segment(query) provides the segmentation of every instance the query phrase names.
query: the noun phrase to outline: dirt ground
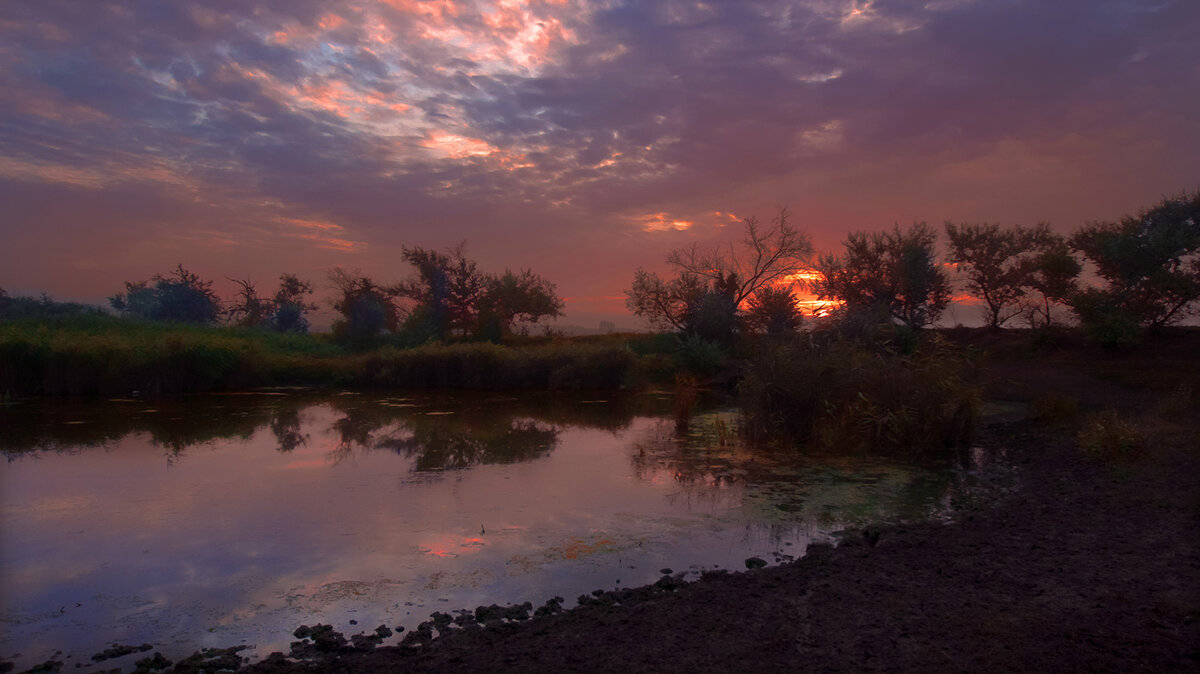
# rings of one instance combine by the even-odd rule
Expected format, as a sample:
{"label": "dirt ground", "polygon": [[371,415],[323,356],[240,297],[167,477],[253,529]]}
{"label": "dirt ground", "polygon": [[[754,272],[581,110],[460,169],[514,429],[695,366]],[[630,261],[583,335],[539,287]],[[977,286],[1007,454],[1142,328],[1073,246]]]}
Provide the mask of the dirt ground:
{"label": "dirt ground", "polygon": [[[1101,352],[1070,344],[1029,347],[993,344],[991,396],[1030,403],[1034,417],[988,427],[982,440],[1014,448],[1020,488],[998,503],[960,514],[956,522],[879,530],[837,548],[813,547],[795,563],[743,573],[710,574],[696,583],[674,583],[609,593],[573,610],[525,621],[459,630],[420,647],[385,647],[366,653],[314,653],[306,660],[271,658],[250,667],[255,672],[337,671],[358,672],[407,671],[679,671],[1200,671],[1200,437],[1194,384],[1200,381],[1200,349],[1193,333],[1132,354]],[[1089,424],[1089,410],[1118,409],[1140,434],[1136,448],[1114,452],[1089,452],[1079,448],[1077,430]]]}

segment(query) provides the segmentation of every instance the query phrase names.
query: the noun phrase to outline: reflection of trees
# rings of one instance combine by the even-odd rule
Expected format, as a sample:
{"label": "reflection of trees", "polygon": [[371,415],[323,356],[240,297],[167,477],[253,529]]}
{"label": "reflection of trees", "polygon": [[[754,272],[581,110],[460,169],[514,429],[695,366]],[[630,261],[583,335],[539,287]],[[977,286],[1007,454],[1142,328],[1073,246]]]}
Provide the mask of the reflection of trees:
{"label": "reflection of trees", "polygon": [[694,416],[685,435],[673,431],[673,424],[664,420],[635,442],[630,456],[636,478],[659,483],[670,481],[679,486],[668,498],[688,504],[738,506],[756,513],[756,521],[800,523],[827,531],[886,520],[926,518],[943,512],[949,500],[963,498],[963,491],[973,488],[951,462],[917,464],[879,456],[812,454],[793,448],[754,447],[742,443],[726,429],[730,415],[710,413]]}
{"label": "reflection of trees", "polygon": [[298,408],[289,406],[276,411],[269,425],[271,431],[275,436],[278,443],[278,451],[283,452],[289,452],[306,443],[309,436],[302,433],[299,412]]}
{"label": "reflection of trees", "polygon": [[547,454],[558,443],[558,427],[539,420],[515,415],[511,399],[480,405],[454,405],[454,410],[388,406],[387,400],[337,405],[343,415],[331,426],[339,441],[332,452],[336,462],[357,449],[364,450],[384,449],[415,460],[414,470],[427,471],[464,468],[479,464],[508,463],[530,460]]}
{"label": "reflection of trees", "polygon": [[[107,445],[134,433],[145,433],[174,460],[191,446],[222,439],[248,438],[264,428],[274,435],[279,452],[291,452],[310,440],[300,413],[307,407],[324,403],[340,415],[331,427],[337,442],[332,455],[335,461],[360,451],[385,449],[415,460],[415,470],[427,471],[460,468],[483,463],[508,463],[529,460],[546,454],[556,446],[559,429],[567,427],[598,428],[615,432],[628,426],[636,416],[654,416],[670,413],[671,399],[663,395],[524,393],[507,396],[488,394],[421,395],[403,399],[363,395],[328,396],[309,393],[188,396],[89,402],[53,400],[0,406],[1,450],[10,458],[22,452],[40,450],[71,451]],[[440,411],[453,413],[439,416],[427,413]]]}
{"label": "reflection of trees", "polygon": [[0,428],[4,429],[0,450],[11,456],[21,452],[39,450],[59,451],[103,446],[134,433],[147,433],[155,445],[165,448],[170,456],[177,456],[189,447],[219,439],[248,438],[283,409],[298,410],[302,402],[283,397],[237,396],[191,396],[150,400],[123,400],[118,402],[40,401],[0,407]]}
{"label": "reflection of trees", "polygon": [[408,457],[415,457],[414,470],[423,471],[465,468],[477,464],[514,463],[546,456],[558,442],[559,429],[531,419],[510,418],[506,423],[479,425],[468,423],[458,424],[451,417],[412,418],[405,423],[408,435],[399,434],[382,439],[378,446]]}

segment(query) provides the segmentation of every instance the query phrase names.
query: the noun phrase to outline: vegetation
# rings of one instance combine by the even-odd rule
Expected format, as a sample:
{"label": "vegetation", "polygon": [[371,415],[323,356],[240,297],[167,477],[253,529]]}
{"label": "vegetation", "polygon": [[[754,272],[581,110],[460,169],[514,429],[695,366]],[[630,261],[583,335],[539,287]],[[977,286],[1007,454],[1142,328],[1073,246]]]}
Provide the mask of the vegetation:
{"label": "vegetation", "polygon": [[746,433],[758,440],[785,438],[809,447],[845,450],[863,449],[919,452],[954,446],[969,439],[979,413],[981,393],[975,360],[968,351],[957,349],[932,336],[910,353],[903,353],[893,342],[847,339],[833,333],[769,344],[751,356],[738,392]]}
{"label": "vegetation", "polygon": [[1116,222],[1091,223],[1078,230],[1070,239],[1071,248],[1083,254],[1093,265],[1104,286],[1089,288],[1074,294],[1070,302],[1082,325],[1104,344],[1121,345],[1137,341],[1143,328],[1154,329],[1177,322],[1192,313],[1200,294],[1200,190],[1163,200],[1155,206]]}
{"label": "vegetation", "polygon": [[[646,319],[657,329],[671,329],[713,341],[727,343],[744,327],[780,326],[794,321],[792,315],[771,316],[772,311],[778,311],[780,293],[790,294],[792,288],[777,286],[805,269],[812,253],[812,244],[804,233],[790,225],[788,209],[782,209],[771,228],[763,228],[754,216],[744,219],[745,234],[741,249],[733,246],[704,249],[697,246],[671,251],[666,260],[676,271],[676,277],[667,280],[643,269],[637,270],[632,288],[626,292],[626,305],[633,314]],[[759,308],[750,324],[745,323],[744,305],[752,299]]]}
{"label": "vegetation", "polygon": [[306,333],[310,327],[306,313],[316,309],[317,305],[308,300],[314,291],[312,284],[291,274],[283,274],[280,278],[280,287],[271,299],[258,298],[253,281],[232,279],[240,288],[234,304],[225,311],[229,322],[240,327],[255,328],[263,327],[280,332]]}
{"label": "vegetation", "polygon": [[155,274],[149,281],[125,282],[125,292],[118,293],[109,298],[111,306],[123,315],[134,318],[157,321],[170,321],[203,325],[215,324],[222,313],[221,303],[212,288],[212,282],[200,279],[197,275],[178,265],[174,271],[167,275]]}
{"label": "vegetation", "polygon": [[278,333],[244,328],[127,321],[111,316],[93,315],[60,319],[7,320],[0,323],[0,394],[109,395],[139,391],[144,394],[183,393],[280,385],[481,389],[616,389],[636,385],[648,378],[645,362],[656,363],[654,356],[640,356],[628,346],[633,337],[618,335],[589,340],[560,340],[511,346],[486,343],[436,344],[404,349],[391,346],[360,354],[327,336]]}
{"label": "vegetation", "polygon": [[[873,442],[903,446],[924,432],[946,441],[963,430],[972,395],[965,356],[922,336],[919,329],[934,324],[949,301],[950,283],[936,252],[937,232],[926,224],[847,236],[843,256],[821,255],[813,290],[840,308],[804,336],[793,283],[813,253],[808,238],[792,226],[785,208],[769,228],[748,217],[740,246],[677,249],[666,258],[676,274],[667,280],[639,268],[626,300],[631,312],[677,334],[590,340],[517,339],[539,322],[563,312],[553,284],[529,270],[488,275],[465,255],[465,244],[442,251],[406,246],[401,257],[415,273],[397,284],[384,284],[355,271],[336,268],[328,276],[335,293],[329,302],[339,315],[330,335],[306,335],[314,285],[285,273],[273,295],[259,298],[254,281],[233,279],[239,292],[224,306],[208,282],[180,265],[169,274],[129,283],[109,300],[120,319],[81,305],[0,294],[0,385],[5,393],[104,394],[138,390],[157,394],[281,384],[437,388],[616,388],[652,381],[741,382],[753,434],[781,433],[817,445],[857,433]],[[1048,328],[1065,305],[1099,343],[1120,346],[1193,313],[1200,295],[1199,191],[1171,198],[1117,223],[1090,223],[1068,239],[1039,227],[946,224],[949,262],[957,266],[967,290],[982,300],[990,327],[998,328],[1025,314],[1030,324]],[[1103,285],[1080,288],[1078,252],[1093,266]]]}
{"label": "vegetation", "polygon": [[837,301],[845,313],[887,317],[913,329],[919,329],[937,321],[950,301],[950,287],[946,273],[937,263],[935,231],[922,221],[903,231],[897,224],[891,232],[852,232],[843,244],[845,248],[845,256],[821,255],[817,265],[818,278],[812,283],[819,299]]}
{"label": "vegetation", "polygon": [[986,323],[993,328],[1000,328],[1008,321],[1026,312],[1023,301],[1029,289],[1036,262],[1042,252],[1063,240],[1050,232],[1048,225],[1042,224],[1032,228],[1017,226],[1004,228],[995,223],[957,225],[947,222],[945,227],[949,243],[948,259],[964,277],[966,289],[984,302]]}
{"label": "vegetation", "polygon": [[380,336],[389,333],[398,336],[400,343],[409,346],[459,339],[497,341],[513,333],[527,334],[530,327],[544,319],[560,316],[565,303],[555,293],[555,285],[530,270],[493,275],[480,271],[477,263],[465,257],[465,243],[443,252],[416,247],[405,247],[401,257],[415,268],[415,275],[394,285],[381,284],[356,272],[335,269],[329,277],[339,294],[332,306],[343,316],[334,325],[334,336],[356,349],[378,346]]}

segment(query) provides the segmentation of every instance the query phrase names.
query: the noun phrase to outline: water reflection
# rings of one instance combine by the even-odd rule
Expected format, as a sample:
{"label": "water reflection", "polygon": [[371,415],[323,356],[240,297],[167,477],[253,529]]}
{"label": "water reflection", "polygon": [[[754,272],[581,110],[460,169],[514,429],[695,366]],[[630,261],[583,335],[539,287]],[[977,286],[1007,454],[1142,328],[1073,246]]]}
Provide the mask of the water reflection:
{"label": "water reflection", "polygon": [[617,431],[628,426],[636,415],[660,415],[669,403],[664,397],[623,395],[602,399],[569,400],[559,396],[527,394],[520,398],[460,395],[456,396],[377,397],[348,392],[331,398],[313,394],[267,392],[263,393],[169,398],[155,401],[132,399],[59,403],[21,402],[0,406],[0,427],[6,430],[0,449],[10,462],[25,452],[42,451],[71,452],[108,446],[132,434],[148,435],[153,445],[163,448],[170,462],[179,459],[189,448],[226,440],[246,440],[265,426],[275,438],[278,451],[286,453],[307,445],[313,430],[303,428],[301,412],[315,405],[325,406],[338,414],[326,430],[332,430],[338,442],[327,451],[333,464],[357,452],[388,450],[415,460],[414,471],[461,469],[476,465],[525,461],[543,456],[554,448],[560,427],[589,427]]}
{"label": "water reflection", "polygon": [[31,666],[70,645],[78,662],[116,641],[153,644],[171,658],[198,648],[254,643],[259,656],[288,646],[290,630],[301,623],[328,622],[352,633],[351,618],[368,630],[379,624],[414,626],[432,611],[565,596],[654,581],[659,569],[741,568],[747,556],[780,559],[801,554],[808,542],[866,522],[935,516],[972,487],[978,476],[951,466],[916,466],[866,457],[815,457],[743,447],[736,440],[736,414],[704,405],[685,428],[675,423],[671,398],[653,394],[594,399],[545,396],[317,395],[289,390],[285,395],[209,396],[148,401],[124,399],[83,404],[28,403],[0,408],[4,461],[0,475],[0,658],[23,652],[22,666]]}

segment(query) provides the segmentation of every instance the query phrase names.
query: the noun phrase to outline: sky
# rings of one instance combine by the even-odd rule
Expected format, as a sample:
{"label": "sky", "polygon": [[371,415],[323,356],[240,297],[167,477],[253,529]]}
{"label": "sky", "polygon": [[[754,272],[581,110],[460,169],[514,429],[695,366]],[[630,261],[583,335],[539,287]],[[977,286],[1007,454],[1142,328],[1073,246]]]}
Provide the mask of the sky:
{"label": "sky", "polygon": [[462,242],[485,271],[531,268],[557,284],[570,323],[635,325],[622,295],[638,267],[666,273],[665,254],[681,246],[738,240],[744,216],[769,220],[785,205],[819,251],[836,252],[847,233],[919,221],[1049,223],[1064,234],[1089,221],[1115,219],[1200,184],[1200,60],[1195,50],[1200,4],[1194,0],[788,0],[711,2],[588,0],[212,0],[207,2],[8,0],[0,4],[0,284],[10,295],[47,293],[57,299],[102,303],[124,283],[183,265],[232,296],[232,278],[254,280],[268,295],[283,272],[310,279],[328,297],[327,272],[338,265],[389,283],[412,274],[399,257],[402,245],[446,248]]}

